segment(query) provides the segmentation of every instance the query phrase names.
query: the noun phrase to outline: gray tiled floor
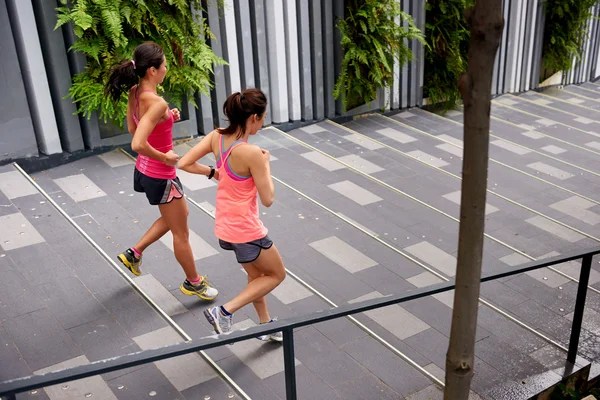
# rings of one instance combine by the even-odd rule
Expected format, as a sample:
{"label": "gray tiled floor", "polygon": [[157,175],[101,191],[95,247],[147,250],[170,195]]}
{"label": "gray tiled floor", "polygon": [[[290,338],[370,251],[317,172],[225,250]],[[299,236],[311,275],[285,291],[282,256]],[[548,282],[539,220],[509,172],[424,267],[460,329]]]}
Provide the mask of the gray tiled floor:
{"label": "gray tiled floor", "polygon": [[[269,209],[261,209],[261,216],[289,268],[311,287],[290,278],[268,297],[272,314],[283,318],[330,307],[314,291],[338,304],[395,294],[442,281],[421,267],[426,264],[451,278],[455,269],[458,224],[447,216],[459,217],[460,181],[439,170],[461,175],[462,127],[448,120],[463,122],[460,110],[441,118],[417,109],[394,116],[404,126],[377,116],[347,123],[356,134],[325,121],[291,133],[325,154],[307,148],[272,130],[264,130],[253,140],[274,154],[273,175],[303,193],[299,194],[276,182],[276,203]],[[0,373],[1,380],[68,363],[87,362],[182,340],[161,316],[144,301],[27,182],[9,169],[3,169],[0,190],[1,218],[13,225],[1,237],[0,326],[0,368],[7,359],[13,371]],[[503,166],[490,162],[490,189],[544,215],[489,194],[485,228],[500,243],[485,239],[484,270],[495,271],[530,260],[515,250],[538,257],[580,249],[597,242],[581,233],[600,238],[600,205],[593,201],[600,185],[600,176],[584,172],[576,166],[599,171],[600,162],[592,145],[595,113],[583,114],[581,107],[595,106],[594,100],[577,97],[578,87],[560,93],[571,115],[545,112],[559,101],[533,93],[526,99],[510,95],[498,102],[525,110],[533,116],[495,104],[491,156],[500,161],[569,189],[572,194]],[[296,331],[297,385],[302,398],[360,399],[365,398],[425,398],[439,395],[430,380],[350,321],[342,318]],[[36,174],[36,181],[111,257],[134,243],[159,214],[131,189],[132,160],[117,150]],[[492,398],[515,382],[535,374],[552,374],[565,354],[488,307],[481,306],[478,326],[476,372],[472,388],[484,398]],[[355,316],[370,330],[436,376],[443,378],[453,296],[451,292]],[[482,285],[482,297],[563,344],[568,338],[577,284],[553,271],[542,270]],[[185,358],[186,371],[174,360],[107,374],[87,386],[96,392],[129,400],[154,391],[159,398],[239,398],[197,354]],[[207,304],[178,291],[183,275],[172,253],[172,239],[166,236],[144,252],[143,277],[133,279],[193,338],[212,332],[201,314]],[[252,398],[277,399],[285,398],[281,347],[268,348],[258,341],[207,352]],[[211,217],[188,204],[196,265],[220,288],[222,302],[236,294],[247,280],[231,254],[219,248],[214,237]],[[582,336],[582,354],[595,361],[600,301],[590,292]],[[214,212],[215,182],[181,173],[188,196]],[[251,306],[236,312],[238,327],[250,326],[258,322]],[[556,268],[570,275],[578,274],[578,264],[568,263]],[[600,282],[600,271],[594,263],[590,284]],[[49,398],[64,398],[65,390],[48,390]],[[551,168],[563,170],[568,178],[547,175]],[[183,153],[189,149],[183,143],[176,148]],[[386,187],[360,173],[385,182]],[[322,209],[304,194],[328,208]],[[524,395],[533,388],[518,389]],[[567,123],[578,129],[566,131]],[[544,214],[565,225],[551,222]]]}

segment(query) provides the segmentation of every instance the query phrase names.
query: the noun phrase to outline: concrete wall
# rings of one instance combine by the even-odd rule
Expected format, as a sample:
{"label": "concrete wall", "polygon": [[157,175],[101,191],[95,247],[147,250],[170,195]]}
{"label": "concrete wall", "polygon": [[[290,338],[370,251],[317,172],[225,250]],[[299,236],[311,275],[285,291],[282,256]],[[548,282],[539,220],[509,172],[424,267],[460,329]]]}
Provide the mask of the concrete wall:
{"label": "concrete wall", "polygon": [[38,155],[38,148],[28,103],[20,66],[8,16],[8,12],[5,0],[0,0],[0,55],[0,94],[0,150],[0,159],[8,160]]}
{"label": "concrete wall", "polygon": [[[215,53],[228,61],[229,66],[216,66],[214,71],[215,86],[210,96],[197,96],[198,109],[188,104],[182,111],[183,120],[175,125],[174,136],[180,138],[206,133],[225,123],[221,106],[230,93],[249,87],[259,87],[268,95],[269,107],[266,124],[278,124],[284,128],[312,121],[385,109],[401,109],[423,104],[424,48],[417,40],[407,43],[415,58],[405,65],[394,65],[395,82],[388,88],[382,88],[375,101],[343,114],[341,101],[335,101],[332,92],[341,67],[342,53],[336,20],[344,15],[344,0],[224,0],[225,9],[217,9],[213,1],[205,11],[193,11],[206,18],[215,37],[208,42]],[[66,152],[74,153],[130,143],[131,137],[125,131],[103,123],[95,116],[89,119],[74,115],[76,107],[66,96],[74,75],[84,70],[86,61],[83,55],[67,51],[75,40],[71,27],[65,26],[55,32],[57,0],[0,0],[0,46],[3,56],[0,62],[0,90],[2,94],[0,112],[0,162],[15,158]],[[544,22],[542,0],[503,0],[506,25],[496,59],[492,89],[494,94],[524,91],[537,87],[541,64],[541,48]],[[564,83],[575,83],[594,79],[600,72],[599,46],[600,42],[599,20],[591,20],[587,28],[590,37],[585,44],[583,61],[564,76]],[[422,0],[397,0],[403,11],[412,16],[417,26],[424,31],[426,3]],[[594,7],[595,16],[600,14],[600,7]]]}

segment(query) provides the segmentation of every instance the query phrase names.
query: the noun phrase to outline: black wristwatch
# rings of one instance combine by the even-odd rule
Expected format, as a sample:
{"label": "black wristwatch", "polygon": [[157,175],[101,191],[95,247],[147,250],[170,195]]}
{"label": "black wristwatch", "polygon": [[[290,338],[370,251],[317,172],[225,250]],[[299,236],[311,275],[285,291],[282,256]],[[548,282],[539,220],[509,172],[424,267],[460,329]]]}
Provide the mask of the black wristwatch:
{"label": "black wristwatch", "polygon": [[212,179],[214,177],[215,173],[216,170],[212,167],[214,166],[209,166],[211,169],[211,171],[209,175],[208,174],[208,179]]}

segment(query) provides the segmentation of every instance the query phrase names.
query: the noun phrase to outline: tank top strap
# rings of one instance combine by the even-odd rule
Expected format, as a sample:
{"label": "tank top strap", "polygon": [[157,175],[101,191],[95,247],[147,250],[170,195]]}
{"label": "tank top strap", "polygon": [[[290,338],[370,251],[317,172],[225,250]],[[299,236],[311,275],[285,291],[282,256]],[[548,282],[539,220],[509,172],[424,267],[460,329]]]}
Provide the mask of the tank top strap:
{"label": "tank top strap", "polygon": [[157,93],[152,90],[142,90],[141,92],[137,92],[138,88],[136,84],[136,94],[135,96],[136,102],[133,114],[133,117],[136,123],[139,123],[139,118],[137,115],[137,114],[139,107],[139,97],[142,93],[147,92],[151,92],[157,95]]}
{"label": "tank top strap", "polygon": [[241,145],[244,145],[248,143],[242,140],[235,140],[229,147],[226,152],[224,157],[224,159],[222,153],[221,156],[221,166],[226,165],[226,163],[233,149]]}

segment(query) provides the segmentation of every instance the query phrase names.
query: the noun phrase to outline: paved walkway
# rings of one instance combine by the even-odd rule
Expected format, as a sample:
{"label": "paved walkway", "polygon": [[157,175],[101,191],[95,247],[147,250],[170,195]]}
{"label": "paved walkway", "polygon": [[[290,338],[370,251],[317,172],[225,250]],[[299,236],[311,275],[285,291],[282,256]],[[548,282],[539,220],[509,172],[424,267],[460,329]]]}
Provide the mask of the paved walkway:
{"label": "paved walkway", "polygon": [[[456,109],[441,117],[416,108],[390,117],[376,116],[357,119],[343,126],[327,121],[285,133],[269,127],[250,140],[271,152],[277,199],[270,209],[261,208],[262,217],[291,274],[269,298],[270,310],[281,319],[347,303],[404,292],[453,278],[456,266],[462,147],[462,112]],[[201,312],[209,304],[183,295],[178,288],[184,277],[175,259],[169,234],[145,252],[142,277],[133,277],[115,262],[115,255],[133,244],[159,214],[132,187],[133,160],[122,151],[115,151],[34,174],[35,181],[81,229],[80,233],[13,165],[0,168],[0,381],[53,370],[212,334]],[[558,90],[494,99],[483,271],[496,271],[536,259],[599,246],[600,234],[600,86],[590,83]],[[441,399],[435,378],[443,381],[453,296],[452,292],[357,315],[369,333],[346,318],[300,329],[295,333],[298,389],[300,399]],[[567,345],[580,266],[574,262],[482,285],[472,398],[503,398],[507,392],[524,399],[560,379],[567,353],[543,338]],[[251,399],[285,399],[282,347],[252,340],[208,351],[207,358],[194,354],[33,392],[17,398],[184,399],[244,399],[232,381]],[[220,249],[213,233],[215,183],[204,178],[178,171],[189,197],[191,240],[198,268],[220,289],[219,303],[237,294],[247,278],[231,254]],[[578,366],[597,360],[600,353],[600,265],[594,261],[583,331]],[[251,326],[258,322],[251,306],[235,314],[236,328]],[[157,312],[132,284],[148,295],[163,311]],[[178,145],[176,151],[183,155],[197,140]],[[98,245],[105,257],[86,240],[84,233]],[[224,374],[217,373],[210,363],[218,365]]]}

